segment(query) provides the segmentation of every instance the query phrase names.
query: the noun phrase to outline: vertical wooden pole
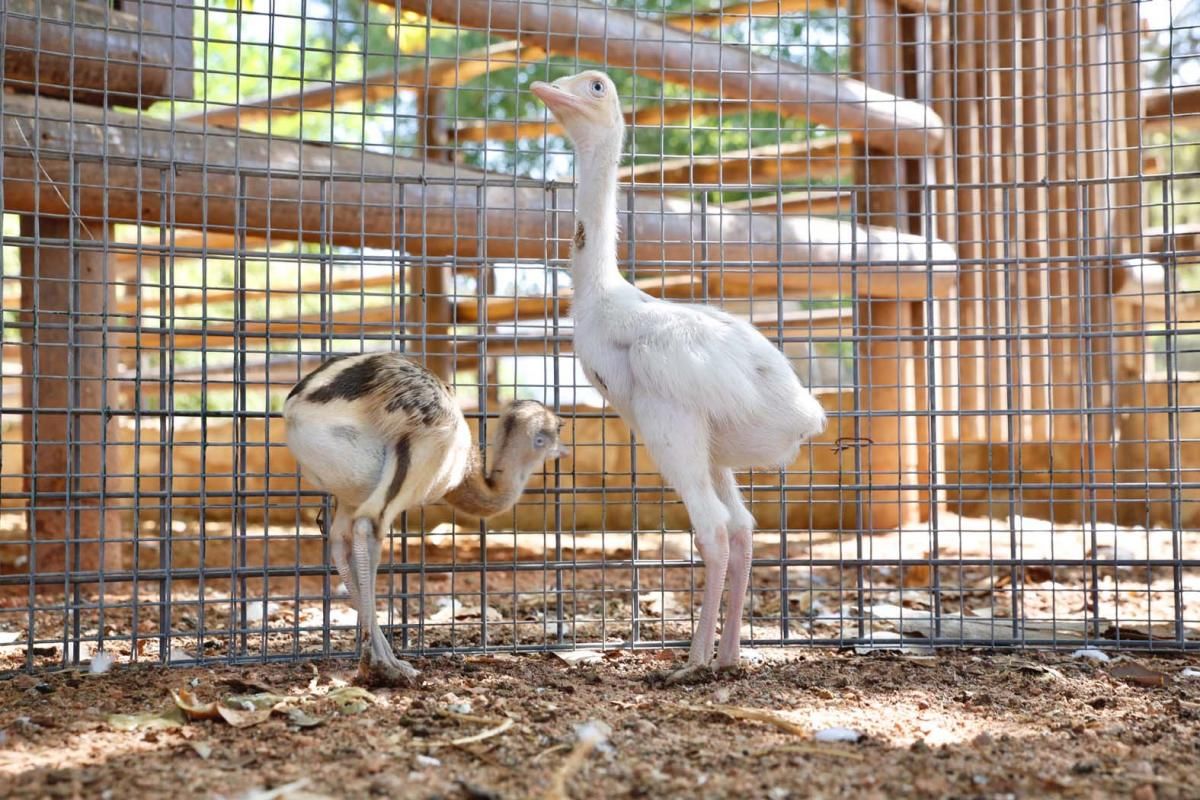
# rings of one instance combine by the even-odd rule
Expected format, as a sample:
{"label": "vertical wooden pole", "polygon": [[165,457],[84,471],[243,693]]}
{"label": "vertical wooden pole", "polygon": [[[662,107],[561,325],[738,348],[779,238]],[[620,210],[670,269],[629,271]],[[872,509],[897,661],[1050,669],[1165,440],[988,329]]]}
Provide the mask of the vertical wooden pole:
{"label": "vertical wooden pole", "polygon": [[[1006,190],[1004,172],[1005,138],[1012,135],[1004,130],[1005,104],[1002,97],[1001,27],[997,1],[979,0],[979,8],[984,17],[983,68],[979,74],[979,95],[983,100],[983,168],[985,179],[983,224],[984,284],[984,326],[992,334],[1015,330],[1008,319],[1006,272],[1004,211]],[[1009,359],[1010,355],[1009,341],[993,337],[985,342],[986,366],[984,371],[986,409],[994,414],[1008,410]],[[985,419],[985,437],[988,442],[1009,442],[1008,417],[995,414]]]}
{"label": "vertical wooden pole", "polygon": [[[866,338],[859,346],[859,390],[863,396],[862,411],[867,415],[863,425],[864,435],[871,440],[863,465],[871,482],[891,486],[916,487],[919,451],[917,445],[916,418],[898,413],[914,407],[913,393],[918,376],[910,342],[900,341],[914,332],[911,302],[883,301],[858,301],[858,334]],[[866,520],[859,523],[865,528],[876,530],[893,528],[919,519],[918,492],[913,488],[887,489],[870,489],[865,502]]]}
{"label": "vertical wooden pole", "polygon": [[[955,68],[952,20],[948,13],[930,17],[930,51],[932,71],[930,104],[943,120],[952,125],[955,113],[953,74]],[[953,137],[947,136],[934,160],[935,180],[938,188],[933,192],[934,235],[946,242],[955,242],[957,232]],[[936,362],[940,377],[939,405],[942,410],[952,412],[959,409],[960,360],[957,341],[942,343],[940,355]],[[943,330],[956,330],[958,323],[958,298],[939,303],[939,321]],[[960,415],[953,413],[940,418],[940,440],[943,444],[961,437],[958,422]]]}
{"label": "vertical wooden pole", "polygon": [[1024,130],[1021,138],[1025,209],[1023,249],[1028,265],[1023,269],[1029,330],[1032,335],[1029,348],[1030,409],[1029,436],[1036,441],[1046,441],[1049,436],[1049,415],[1045,413],[1051,406],[1050,385],[1052,378],[1049,357],[1050,266],[1047,260],[1049,252],[1048,188],[1043,184],[1048,178],[1047,145],[1046,16],[1042,0],[1021,0],[1020,28],[1022,41],[1021,86],[1024,109]]}
{"label": "vertical wooden pole", "polygon": [[[32,411],[24,416],[23,429],[26,490],[34,496],[28,527],[36,544],[34,569],[39,573],[120,568],[123,553],[111,540],[130,537],[130,532],[121,527],[122,515],[106,506],[102,497],[111,471],[119,470],[116,448],[105,448],[113,430],[105,415],[105,403],[114,401],[116,388],[105,388],[115,364],[115,351],[107,347],[101,329],[112,299],[101,242],[111,241],[112,228],[101,221],[76,222],[56,217],[22,217],[21,235],[38,241],[21,249],[23,342],[22,361],[24,405]],[[97,244],[95,250],[78,247],[81,243]]]}
{"label": "vertical wooden pole", "polygon": [[[1051,300],[1048,304],[1050,331],[1058,336],[1050,341],[1050,371],[1054,378],[1050,393],[1052,410],[1065,410],[1078,407],[1075,384],[1077,361],[1072,352],[1073,342],[1062,335],[1071,332],[1072,277],[1076,267],[1070,260],[1074,245],[1072,234],[1071,192],[1067,183],[1074,172],[1068,158],[1077,145],[1070,97],[1074,89],[1073,52],[1067,43],[1072,30],[1066,0],[1049,0],[1047,22],[1047,141],[1049,184],[1048,236],[1049,240],[1049,288]],[[1077,439],[1079,428],[1077,416],[1051,414],[1047,421],[1048,437],[1052,442]]]}
{"label": "vertical wooden pole", "polygon": [[[412,323],[414,335],[445,337],[450,331],[453,318],[453,310],[449,296],[453,281],[448,268],[440,264],[430,265],[413,265],[409,282],[410,306],[407,317]],[[416,100],[418,112],[418,139],[431,161],[450,161],[453,152],[438,145],[448,141],[445,129],[445,121],[441,113],[443,93],[435,89],[418,93]],[[452,383],[454,366],[451,343],[441,338],[425,339],[423,353],[425,366],[446,381]],[[412,213],[421,213],[419,208]]]}
{"label": "vertical wooden pole", "polygon": [[[955,99],[954,129],[956,161],[955,172],[959,181],[967,186],[956,193],[958,233],[954,238],[963,263],[959,277],[959,330],[971,338],[986,331],[984,311],[983,224],[983,193],[979,187],[983,181],[983,163],[982,118],[978,74],[982,68],[982,15],[973,10],[961,10],[952,22],[956,26],[955,59],[957,66],[954,89]],[[984,441],[984,417],[978,413],[986,407],[984,348],[978,339],[969,338],[959,343],[959,375],[960,441]],[[970,1],[962,0],[961,9]]]}
{"label": "vertical wooden pole", "polygon": [[[902,340],[914,333],[911,301],[861,301],[858,305],[858,347],[861,408],[867,414],[860,429],[871,443],[865,465],[871,482],[889,485],[904,485],[907,489],[872,489],[867,496],[867,519],[859,523],[870,529],[887,529],[919,520],[922,507],[917,489],[921,452],[917,420],[911,413],[919,408],[916,362],[918,351],[913,342]],[[864,0],[856,6],[857,68],[862,80],[872,87],[902,96],[905,92],[902,20],[894,5],[876,0]],[[916,217],[912,194],[900,186],[908,182],[906,163],[895,156],[870,153],[864,146],[857,154],[858,182],[866,187],[859,197],[859,222],[909,231]]]}

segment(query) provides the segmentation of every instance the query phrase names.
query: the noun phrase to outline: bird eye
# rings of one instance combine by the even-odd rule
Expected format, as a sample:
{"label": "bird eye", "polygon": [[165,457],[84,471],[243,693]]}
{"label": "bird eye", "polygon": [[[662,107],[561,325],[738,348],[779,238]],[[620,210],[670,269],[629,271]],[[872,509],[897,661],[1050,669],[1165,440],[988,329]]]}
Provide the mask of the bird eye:
{"label": "bird eye", "polygon": [[599,80],[594,80],[591,84],[590,89],[594,96],[599,97],[603,96],[605,92],[605,86],[603,82]]}
{"label": "bird eye", "polygon": [[533,441],[534,447],[540,449],[545,447],[547,442],[547,437],[543,434],[536,434]]}

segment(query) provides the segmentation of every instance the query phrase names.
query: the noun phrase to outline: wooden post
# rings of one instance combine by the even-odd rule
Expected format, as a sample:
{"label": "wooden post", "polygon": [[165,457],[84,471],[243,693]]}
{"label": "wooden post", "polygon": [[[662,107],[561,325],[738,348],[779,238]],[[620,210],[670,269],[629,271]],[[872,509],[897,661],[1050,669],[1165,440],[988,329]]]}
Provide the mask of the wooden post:
{"label": "wooden post", "polygon": [[[106,383],[115,354],[106,344],[101,328],[112,299],[101,243],[111,240],[111,228],[100,221],[72,221],[59,217],[21,217],[21,236],[36,239],[38,244],[21,248],[22,334],[23,405],[32,410],[23,417],[23,431],[26,491],[31,493],[29,529],[36,546],[31,568],[39,573],[120,568],[122,550],[111,540],[131,538],[129,528],[103,498],[111,466],[116,469],[115,449],[104,448],[112,429],[104,414],[108,401]],[[79,243],[96,244],[95,250],[78,247]]]}
{"label": "wooden post", "polygon": [[[902,339],[914,332],[913,320],[923,318],[919,308],[914,318],[914,301],[859,302],[857,335],[862,338],[858,344],[860,408],[866,415],[860,426],[860,435],[870,440],[869,455],[863,461],[865,482],[911,487],[902,489],[871,489],[866,496],[866,515],[859,525],[874,530],[893,528],[919,520],[922,506],[917,487],[921,457],[920,441],[929,441],[918,433],[917,418],[910,414],[923,405],[919,400],[917,378],[925,370],[915,368],[919,348]],[[864,0],[856,8],[857,69],[863,81],[872,88],[900,96],[905,92],[903,69],[904,27],[896,8],[878,0]],[[920,198],[898,188],[910,181],[909,163],[894,154],[872,153],[864,143],[856,155],[857,181],[866,187],[859,195],[859,220],[868,225],[911,230]]]}
{"label": "wooden post", "polygon": [[[450,333],[454,313],[448,296],[454,284],[449,268],[440,264],[423,264],[418,262],[410,265],[409,289],[411,294],[407,316],[415,336],[423,334],[441,337]],[[441,115],[444,92],[435,89],[418,93],[415,101],[418,112],[418,144],[426,149],[429,160],[444,163],[452,161],[452,151],[446,146],[448,141],[445,122]],[[424,339],[422,351],[425,366],[448,383],[453,381],[454,364],[452,343],[440,338]]]}
{"label": "wooden post", "polygon": [[870,488],[865,497],[865,518],[859,525],[870,530],[890,529],[919,519],[919,495],[916,489],[919,458],[917,419],[900,413],[914,409],[918,372],[911,342],[900,340],[913,333],[913,302],[861,301],[858,305],[858,326],[855,334],[866,337],[859,345],[858,390],[864,398],[859,407],[864,415],[860,435],[871,440],[862,461],[865,474],[859,479],[866,483],[915,488]]}

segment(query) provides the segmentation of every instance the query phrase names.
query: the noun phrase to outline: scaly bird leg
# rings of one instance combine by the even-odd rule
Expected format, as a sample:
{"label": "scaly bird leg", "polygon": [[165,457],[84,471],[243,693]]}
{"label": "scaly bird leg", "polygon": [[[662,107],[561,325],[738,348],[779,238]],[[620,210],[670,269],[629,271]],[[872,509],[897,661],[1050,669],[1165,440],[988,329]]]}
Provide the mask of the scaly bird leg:
{"label": "scaly bird leg", "polygon": [[754,519],[742,501],[735,477],[731,469],[718,469],[714,475],[714,487],[730,514],[731,520],[729,528],[730,553],[728,570],[729,588],[729,598],[717,656],[717,669],[735,669],[739,663],[742,616],[749,586],[753,551],[753,535]]}
{"label": "scaly bird leg", "polygon": [[361,596],[359,607],[360,622],[367,636],[367,644],[360,667],[360,675],[372,684],[400,685],[410,685],[419,672],[409,664],[396,657],[379,624],[375,602],[375,587],[381,547],[374,523],[369,518],[361,517],[354,521],[353,532],[353,549]]}

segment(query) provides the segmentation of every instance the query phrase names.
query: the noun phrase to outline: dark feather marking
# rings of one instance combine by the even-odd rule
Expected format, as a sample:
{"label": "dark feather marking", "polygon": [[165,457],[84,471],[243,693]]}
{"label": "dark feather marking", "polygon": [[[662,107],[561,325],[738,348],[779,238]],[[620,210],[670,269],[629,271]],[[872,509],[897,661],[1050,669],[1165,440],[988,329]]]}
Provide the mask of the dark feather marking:
{"label": "dark feather marking", "polygon": [[420,366],[404,360],[396,360],[387,376],[389,387],[393,395],[386,406],[386,412],[393,413],[403,410],[420,419],[423,424],[431,424],[443,416],[447,405],[446,399],[450,388],[437,376]]}
{"label": "dark feather marking", "polygon": [[324,362],[298,382],[288,394],[288,398],[303,393],[312,380],[321,373],[330,367],[350,356],[348,355],[340,355],[331,358]]}
{"label": "dark feather marking", "polygon": [[516,415],[511,413],[504,420],[503,430],[506,440],[511,436],[517,423]]}
{"label": "dark feather marking", "polygon": [[577,221],[577,225],[574,237],[574,245],[576,250],[580,250],[584,249],[586,242],[586,234],[584,225],[582,221]]}
{"label": "dark feather marking", "polygon": [[338,426],[332,429],[332,435],[349,443],[354,445],[358,440],[359,434],[357,429],[349,424],[342,426]]}
{"label": "dark feather marking", "polygon": [[336,399],[353,401],[367,394],[372,390],[379,372],[380,358],[376,356],[362,360],[343,370],[330,381],[312,392],[308,399],[315,403],[326,403]]}
{"label": "dark feather marking", "polygon": [[397,496],[407,476],[411,459],[411,448],[408,437],[404,436],[397,441],[395,448],[397,461],[396,468],[389,486],[387,497],[385,501],[385,508]]}

